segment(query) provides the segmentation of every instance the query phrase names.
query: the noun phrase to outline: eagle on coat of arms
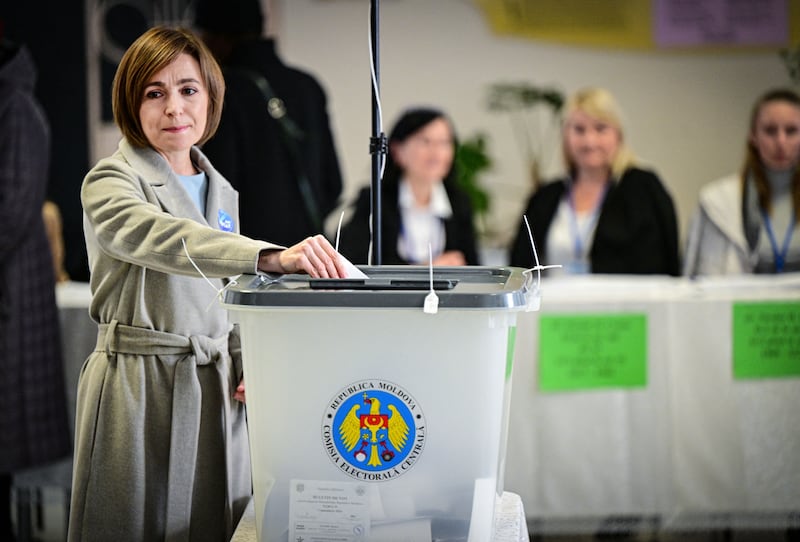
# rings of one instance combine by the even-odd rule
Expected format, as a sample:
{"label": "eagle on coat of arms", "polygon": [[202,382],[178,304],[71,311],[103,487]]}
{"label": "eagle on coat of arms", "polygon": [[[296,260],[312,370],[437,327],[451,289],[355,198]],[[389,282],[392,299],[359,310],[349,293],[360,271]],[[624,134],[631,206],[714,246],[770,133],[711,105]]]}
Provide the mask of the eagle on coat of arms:
{"label": "eagle on coat of arms", "polygon": [[353,451],[360,442],[360,446],[352,453],[355,460],[362,463],[367,459],[367,466],[378,467],[382,465],[381,460],[388,462],[394,458],[395,450],[400,453],[408,441],[409,427],[393,403],[387,406],[388,414],[381,412],[381,402],[375,397],[371,397],[365,392],[363,396],[363,403],[369,405],[369,412],[364,414],[357,414],[362,405],[354,404],[339,426],[339,435],[346,448],[348,453]]}

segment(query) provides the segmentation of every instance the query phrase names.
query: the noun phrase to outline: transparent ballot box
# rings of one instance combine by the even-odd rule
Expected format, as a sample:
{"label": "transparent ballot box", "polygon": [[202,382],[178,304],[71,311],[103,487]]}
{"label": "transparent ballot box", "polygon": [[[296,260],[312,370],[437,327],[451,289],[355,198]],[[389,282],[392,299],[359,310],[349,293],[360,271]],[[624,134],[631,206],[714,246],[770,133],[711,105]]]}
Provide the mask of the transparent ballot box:
{"label": "transparent ballot box", "polygon": [[[302,540],[308,542],[359,541],[489,541],[493,530],[495,502],[502,493],[506,435],[517,312],[534,307],[531,299],[536,292],[529,274],[517,268],[461,267],[434,268],[406,266],[361,267],[368,279],[311,279],[303,274],[274,277],[246,275],[226,291],[224,304],[241,329],[257,534],[261,542]],[[433,290],[439,307],[425,305]]]}

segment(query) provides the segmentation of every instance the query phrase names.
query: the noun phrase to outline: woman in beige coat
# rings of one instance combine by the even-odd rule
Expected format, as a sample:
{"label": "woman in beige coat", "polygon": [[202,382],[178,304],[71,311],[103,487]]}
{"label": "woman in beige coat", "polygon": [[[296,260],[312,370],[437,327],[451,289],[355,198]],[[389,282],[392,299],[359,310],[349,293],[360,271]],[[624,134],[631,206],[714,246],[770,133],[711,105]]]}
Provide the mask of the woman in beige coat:
{"label": "woman in beige coat", "polygon": [[238,235],[238,195],[196,147],[212,136],[218,124],[225,86],[219,68],[204,45],[189,31],[159,27],[147,31],[125,52],[112,85],[114,117],[124,137],[116,154],[99,162],[86,176],[81,191],[93,297],[89,312],[99,325],[97,346],[84,365],[79,383],[69,540],[155,541],[160,540],[228,540],[251,493],[239,336],[215,297],[227,277],[259,271],[284,273],[302,271],[322,278],[346,276],[335,249],[321,236],[311,237],[288,249]]}

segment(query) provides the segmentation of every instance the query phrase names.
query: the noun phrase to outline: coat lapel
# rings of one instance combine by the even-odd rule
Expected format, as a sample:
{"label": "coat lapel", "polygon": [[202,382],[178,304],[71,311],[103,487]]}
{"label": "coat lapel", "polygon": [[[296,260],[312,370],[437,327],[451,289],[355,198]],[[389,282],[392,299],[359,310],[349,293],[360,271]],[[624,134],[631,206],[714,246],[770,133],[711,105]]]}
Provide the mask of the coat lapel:
{"label": "coat lapel", "polygon": [[152,189],[162,208],[172,216],[188,218],[221,230],[218,210],[225,209],[226,203],[232,210],[225,212],[227,216],[235,217],[237,209],[230,201],[236,202],[236,194],[196,147],[192,149],[192,158],[207,175],[209,182],[205,217],[198,209],[164,158],[151,148],[134,148],[124,139],[120,144],[120,150],[132,167],[137,170]]}
{"label": "coat lapel", "polygon": [[212,228],[239,233],[238,214],[238,194],[214,167],[201,151],[195,147],[192,151],[192,158],[195,163],[208,176],[208,190],[206,202],[206,215],[205,219]]}

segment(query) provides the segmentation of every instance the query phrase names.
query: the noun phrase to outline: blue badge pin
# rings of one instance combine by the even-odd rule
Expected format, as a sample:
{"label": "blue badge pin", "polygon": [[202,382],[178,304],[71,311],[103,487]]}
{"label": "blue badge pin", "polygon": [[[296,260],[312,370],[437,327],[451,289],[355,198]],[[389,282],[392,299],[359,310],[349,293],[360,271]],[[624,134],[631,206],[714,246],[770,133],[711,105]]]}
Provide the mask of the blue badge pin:
{"label": "blue badge pin", "polygon": [[218,222],[219,226],[222,231],[231,232],[234,230],[234,222],[232,217],[227,213],[223,210],[221,208],[218,212]]}

